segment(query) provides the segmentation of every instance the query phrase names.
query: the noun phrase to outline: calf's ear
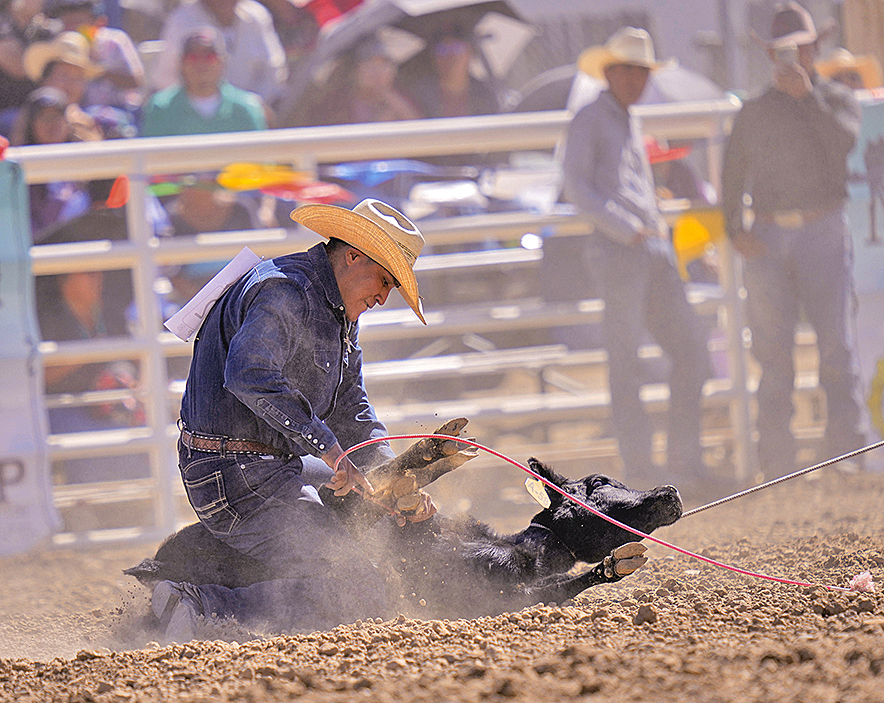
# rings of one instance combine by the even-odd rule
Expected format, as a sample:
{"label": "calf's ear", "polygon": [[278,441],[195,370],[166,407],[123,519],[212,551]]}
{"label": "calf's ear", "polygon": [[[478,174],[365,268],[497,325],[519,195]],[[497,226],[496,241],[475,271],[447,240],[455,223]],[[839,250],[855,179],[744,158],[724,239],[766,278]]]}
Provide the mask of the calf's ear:
{"label": "calf's ear", "polygon": [[528,465],[530,469],[540,476],[559,486],[564,485],[566,479],[535,458],[533,457],[528,459]]}
{"label": "calf's ear", "polygon": [[[560,487],[564,487],[567,479],[560,475],[544,464],[532,456],[527,462],[530,469],[543,478]],[[545,486],[546,493],[550,498],[553,507],[557,505],[563,500],[562,495],[548,486]]]}

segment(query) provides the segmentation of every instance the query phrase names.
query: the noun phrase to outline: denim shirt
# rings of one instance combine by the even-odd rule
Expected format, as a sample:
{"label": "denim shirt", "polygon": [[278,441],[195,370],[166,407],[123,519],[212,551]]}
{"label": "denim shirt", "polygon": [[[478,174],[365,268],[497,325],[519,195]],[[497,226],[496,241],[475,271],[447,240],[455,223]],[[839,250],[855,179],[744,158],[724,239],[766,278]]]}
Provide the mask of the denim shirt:
{"label": "denim shirt", "polygon": [[[291,454],[322,456],[338,441],[344,449],[367,439],[387,434],[367,399],[362,376],[362,352],[357,343],[357,324],[347,321],[341,295],[323,243],[308,250],[263,262],[239,279],[214,305],[195,339],[193,357],[182,402],[181,420],[193,432],[259,441]],[[360,464],[376,463],[394,455],[386,443],[379,443],[361,452]]]}
{"label": "denim shirt", "polygon": [[[656,230],[663,223],[657,204],[653,177],[644,142],[640,119],[617,103],[610,91],[605,90],[594,101],[577,112],[567,130],[563,171],[565,197],[593,220],[598,229],[611,240],[628,245],[645,226]],[[646,238],[646,246],[658,246],[659,238]]]}

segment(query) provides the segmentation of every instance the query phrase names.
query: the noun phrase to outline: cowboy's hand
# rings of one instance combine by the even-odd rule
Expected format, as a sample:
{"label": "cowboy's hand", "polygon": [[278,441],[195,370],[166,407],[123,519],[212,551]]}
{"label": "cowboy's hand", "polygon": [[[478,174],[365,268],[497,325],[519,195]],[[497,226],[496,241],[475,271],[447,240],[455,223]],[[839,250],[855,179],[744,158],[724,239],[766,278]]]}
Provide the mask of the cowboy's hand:
{"label": "cowboy's hand", "polygon": [[812,89],[812,84],[808,73],[798,63],[785,63],[777,62],[775,71],[774,84],[777,89],[799,100],[811,93]]}
{"label": "cowboy's hand", "polygon": [[747,260],[753,260],[765,255],[768,250],[766,245],[752,233],[744,231],[733,234],[731,241],[734,249],[739,253]]}
{"label": "cowboy's hand", "polygon": [[404,527],[407,521],[414,523],[426,520],[433,516],[438,511],[430,495],[421,490],[416,493],[404,496],[397,501],[397,507],[396,522],[399,527]]}
{"label": "cowboy's hand", "polygon": [[[369,481],[346,456],[340,460],[334,474],[326,486],[333,490],[335,496],[346,496],[350,491],[361,487],[364,496],[369,495],[374,491]],[[321,458],[333,469],[336,461],[344,453],[339,444],[337,444]]]}
{"label": "cowboy's hand", "polygon": [[646,225],[636,232],[633,242],[633,246],[639,245],[642,241],[646,239],[650,240],[655,239],[667,239],[669,235],[668,227],[662,220],[654,225]]}

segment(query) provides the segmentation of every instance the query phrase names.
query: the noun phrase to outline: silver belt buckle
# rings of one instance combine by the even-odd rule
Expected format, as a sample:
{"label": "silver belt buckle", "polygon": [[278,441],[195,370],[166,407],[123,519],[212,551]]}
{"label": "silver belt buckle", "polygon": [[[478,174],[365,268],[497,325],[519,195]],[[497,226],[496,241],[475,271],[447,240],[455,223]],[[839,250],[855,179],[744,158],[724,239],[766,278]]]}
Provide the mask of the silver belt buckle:
{"label": "silver belt buckle", "polygon": [[792,210],[790,211],[783,211],[775,212],[773,216],[774,223],[781,228],[790,229],[796,229],[802,227],[804,224],[804,216],[802,211],[798,210]]}

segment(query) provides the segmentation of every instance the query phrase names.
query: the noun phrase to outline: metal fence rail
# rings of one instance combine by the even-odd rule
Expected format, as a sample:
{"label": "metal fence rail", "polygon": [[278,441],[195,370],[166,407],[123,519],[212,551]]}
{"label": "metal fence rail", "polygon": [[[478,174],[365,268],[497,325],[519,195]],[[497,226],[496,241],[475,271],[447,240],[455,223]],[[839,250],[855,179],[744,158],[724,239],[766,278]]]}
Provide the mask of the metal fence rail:
{"label": "metal fence rail", "polygon": [[[154,284],[161,266],[231,259],[244,245],[266,258],[306,248],[319,238],[302,228],[270,229],[157,239],[151,233],[145,213],[150,177],[158,175],[221,169],[232,162],[282,163],[313,173],[319,164],[366,159],[412,158],[500,151],[552,150],[556,146],[569,119],[567,112],[553,112],[280,130],[190,137],[169,137],[11,148],[5,156],[21,164],[28,183],[129,176],[131,192],[127,210],[129,241],[35,246],[31,251],[34,275],[127,268],[132,271],[137,323],[131,338],[41,344],[39,350],[45,366],[123,358],[140,360],[141,392],[147,419],[144,428],[82,435],[52,435],[48,442],[51,460],[96,453],[123,454],[135,449],[149,453],[152,477],[137,486],[153,500],[153,523],[158,533],[168,533],[176,524],[176,494],[180,495],[173,441],[175,418],[170,410],[167,356],[188,356],[191,348],[165,332]],[[557,213],[510,212],[425,222],[421,227],[430,245],[475,241],[481,236],[505,239],[544,229],[561,235],[587,231],[588,222]],[[659,137],[707,139],[710,177],[717,186],[723,140],[738,105],[735,100],[718,102],[640,107],[647,132]],[[726,280],[730,356],[736,392],[732,408],[739,458],[745,468],[749,440],[739,305],[734,280]],[[372,318],[393,311],[365,313],[365,327],[371,330]],[[89,487],[69,488],[68,493],[89,497]],[[74,500],[60,488],[58,502]]]}

